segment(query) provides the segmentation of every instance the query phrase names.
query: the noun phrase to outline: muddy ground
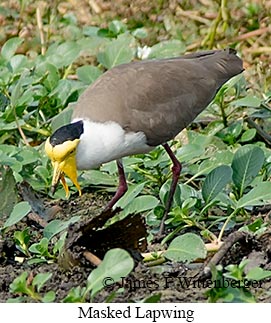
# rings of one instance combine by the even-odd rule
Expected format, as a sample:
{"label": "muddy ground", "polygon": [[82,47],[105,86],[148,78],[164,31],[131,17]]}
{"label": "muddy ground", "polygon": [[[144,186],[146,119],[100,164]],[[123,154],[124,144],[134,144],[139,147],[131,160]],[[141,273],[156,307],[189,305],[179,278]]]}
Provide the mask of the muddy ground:
{"label": "muddy ground", "polygon": [[[137,261],[134,270],[127,278],[120,283],[106,288],[93,299],[94,302],[104,302],[113,291],[117,291],[119,287],[124,287],[122,292],[116,294],[112,301],[117,302],[138,301],[156,295],[163,302],[207,302],[207,279],[198,280],[204,269],[204,263],[196,263],[188,265],[178,263],[166,262],[162,264],[149,267],[141,261]],[[13,227],[6,235],[0,246],[0,301],[4,302],[19,295],[11,294],[8,287],[14,279],[24,271],[34,276],[38,273],[50,272],[54,274],[42,290],[41,294],[53,290],[56,294],[56,302],[61,302],[72,287],[85,286],[87,278],[94,266],[83,259],[80,265],[65,271],[58,263],[29,265],[26,258],[23,263],[18,262],[16,256],[23,256],[16,247],[12,237],[15,230],[22,230],[28,225],[31,229],[32,243],[39,240],[42,236],[42,227],[29,216]],[[53,217],[64,220],[78,214],[85,221],[100,214],[109,197],[97,192],[85,192],[81,198],[73,195],[69,201],[52,201],[46,204],[48,208],[57,205],[59,210]],[[260,242],[252,239],[249,243],[244,242],[236,243],[221,260],[222,265],[238,263],[242,260],[244,256],[257,258],[266,257],[270,246],[270,234],[267,240]],[[251,290],[258,302],[271,302],[271,296],[266,293],[271,288],[271,280],[266,280],[265,282],[256,286]],[[148,243],[146,251],[160,250],[160,244]],[[270,270],[270,261],[265,260],[264,268]],[[263,213],[256,216],[267,218]],[[110,241],[111,235],[105,238]]]}

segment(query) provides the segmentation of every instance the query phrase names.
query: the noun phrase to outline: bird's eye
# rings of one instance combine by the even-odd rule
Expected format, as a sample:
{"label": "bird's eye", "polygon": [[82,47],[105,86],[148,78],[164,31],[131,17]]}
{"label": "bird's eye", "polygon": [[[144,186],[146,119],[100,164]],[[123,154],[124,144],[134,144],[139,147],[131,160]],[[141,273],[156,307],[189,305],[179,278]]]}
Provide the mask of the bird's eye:
{"label": "bird's eye", "polygon": [[70,155],[71,154],[75,152],[75,149],[74,149],[70,151]]}

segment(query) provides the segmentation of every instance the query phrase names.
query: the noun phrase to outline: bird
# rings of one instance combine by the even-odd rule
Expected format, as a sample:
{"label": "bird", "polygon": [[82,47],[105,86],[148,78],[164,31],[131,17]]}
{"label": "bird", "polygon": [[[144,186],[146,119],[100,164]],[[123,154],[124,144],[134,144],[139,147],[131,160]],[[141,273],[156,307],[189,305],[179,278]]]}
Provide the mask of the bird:
{"label": "bird", "polygon": [[187,54],[179,57],[159,59],[150,59],[118,65],[106,71],[80,95],[73,112],[71,123],[63,126],[56,130],[45,142],[45,151],[52,163],[53,175],[51,188],[53,194],[60,180],[68,197],[69,191],[65,176],[69,178],[81,194],[81,190],[77,178],[77,170],[85,170],[94,169],[105,163],[116,160],[119,178],[119,183],[117,191],[104,209],[112,209],[116,203],[128,190],[122,158],[126,156],[148,153],[159,145],[163,146],[172,161],[172,179],[164,214],[160,227],[159,234],[164,230],[164,221],[170,209],[181,170],[181,165],[168,144],[179,132],[190,124],[211,102],[222,85],[234,76],[243,72],[243,63],[233,48],[227,48],[220,50],[208,50]]}

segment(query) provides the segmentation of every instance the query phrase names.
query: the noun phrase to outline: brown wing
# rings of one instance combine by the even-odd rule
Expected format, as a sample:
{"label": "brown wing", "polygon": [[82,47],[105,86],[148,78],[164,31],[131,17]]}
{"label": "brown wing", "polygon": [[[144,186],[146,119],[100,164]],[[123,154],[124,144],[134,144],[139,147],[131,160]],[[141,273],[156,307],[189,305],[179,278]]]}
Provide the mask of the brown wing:
{"label": "brown wing", "polygon": [[117,66],[104,74],[82,94],[77,104],[73,117],[87,118],[98,122],[115,121],[128,131],[143,131],[146,135],[148,144],[154,146],[165,142],[172,138],[185,127],[211,102],[219,88],[231,77],[243,71],[242,62],[231,49],[221,51],[207,51],[172,59],[144,61]]}

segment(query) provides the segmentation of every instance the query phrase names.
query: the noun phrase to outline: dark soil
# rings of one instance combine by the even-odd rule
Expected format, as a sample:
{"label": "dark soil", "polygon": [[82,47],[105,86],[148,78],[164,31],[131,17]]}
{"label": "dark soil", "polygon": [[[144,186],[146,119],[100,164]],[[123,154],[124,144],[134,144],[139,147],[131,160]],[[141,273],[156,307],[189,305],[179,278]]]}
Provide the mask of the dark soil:
{"label": "dark soil", "polygon": [[[112,301],[117,302],[138,301],[148,297],[156,295],[163,302],[207,302],[207,297],[205,293],[208,289],[207,280],[199,280],[199,277],[203,270],[204,263],[197,263],[186,266],[180,263],[175,263],[167,262],[157,266],[149,267],[141,261],[135,261],[136,265],[132,273],[121,282],[113,286],[107,287],[94,298],[93,302],[104,302],[113,291],[117,291],[119,287],[124,287],[123,292],[117,293],[115,297]],[[72,287],[85,286],[87,278],[94,266],[89,263],[84,259],[81,264],[65,271],[58,263],[53,263],[35,264],[29,265],[26,258],[22,263],[17,261],[17,257],[22,255],[16,248],[12,238],[14,231],[23,229],[27,226],[31,227],[32,237],[36,237],[36,243],[42,236],[42,227],[28,218],[16,225],[6,234],[1,242],[0,249],[0,301],[5,302],[10,298],[18,296],[10,293],[9,287],[13,280],[26,270],[30,277],[34,276],[38,273],[45,273],[49,272],[53,273],[52,277],[45,285],[40,294],[52,290],[56,292],[56,301],[61,302],[68,293]],[[81,198],[77,197],[73,197],[68,201],[57,201],[53,203],[60,205],[60,210],[54,217],[65,220],[75,215],[81,215],[84,221],[100,213],[108,198],[97,193],[85,193]],[[253,241],[247,244],[236,243],[230,250],[222,260],[221,264],[225,265],[240,262],[244,256],[249,256],[255,254],[257,259],[259,252],[266,258],[270,252],[270,235],[263,241]],[[257,301],[264,302],[270,302],[271,298],[270,293],[266,293],[270,288],[271,282],[267,280],[262,284],[261,288],[257,287],[251,290],[256,297]],[[263,268],[271,270],[270,263],[266,260]],[[159,245],[154,246],[149,244],[146,249],[159,249]],[[27,298],[27,302],[34,301]]]}

